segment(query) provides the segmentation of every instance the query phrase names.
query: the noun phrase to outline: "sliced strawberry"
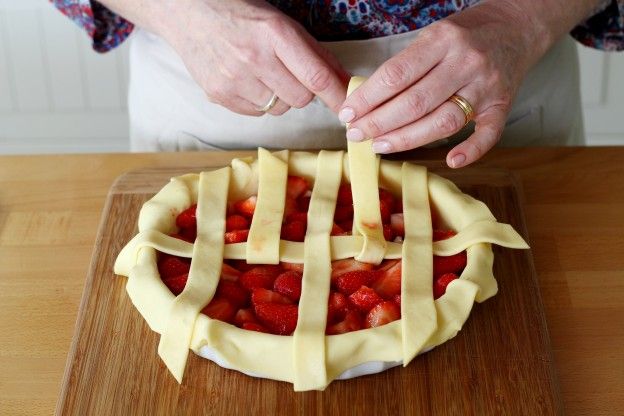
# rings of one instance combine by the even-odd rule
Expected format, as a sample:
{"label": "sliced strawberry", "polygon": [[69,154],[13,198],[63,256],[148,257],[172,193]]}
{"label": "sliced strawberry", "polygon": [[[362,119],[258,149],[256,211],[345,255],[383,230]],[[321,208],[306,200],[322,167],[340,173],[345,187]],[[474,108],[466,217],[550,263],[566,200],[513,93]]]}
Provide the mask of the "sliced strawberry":
{"label": "sliced strawberry", "polygon": [[387,224],[389,224],[391,219],[391,213],[392,213],[391,209],[387,204],[384,200],[380,201],[380,211],[382,223]]}
{"label": "sliced strawberry", "polygon": [[233,231],[227,232],[224,234],[224,238],[225,244],[230,244],[246,242],[248,237],[249,231],[250,230],[237,230]]}
{"label": "sliced strawberry", "polygon": [[451,256],[433,256],[433,266],[434,276],[439,276],[448,273],[459,273],[466,267],[467,259],[466,250],[459,253]]}
{"label": "sliced strawberry", "polygon": [[179,295],[183,290],[185,286],[188,279],[188,274],[181,274],[183,275],[174,276],[163,280],[164,283],[175,296]]}
{"label": "sliced strawberry", "polygon": [[341,227],[334,223],[331,230],[330,235],[333,236],[345,235],[346,234],[344,230]]}
{"label": "sliced strawberry", "polygon": [[456,233],[455,231],[449,230],[442,230],[434,229],[433,232],[433,241],[438,241],[447,239],[452,237],[457,234]]}
{"label": "sliced strawberry", "polygon": [[402,213],[394,213],[396,214],[392,214],[390,220],[390,224],[395,235],[398,236],[404,237],[405,235],[404,221],[404,217]]}
{"label": "sliced strawberry", "polygon": [[358,309],[363,312],[366,313],[379,303],[383,302],[383,299],[372,289],[366,286],[363,286],[354,292],[349,296],[349,302]]}
{"label": "sliced strawberry", "polygon": [[303,263],[295,263],[281,262],[280,265],[284,270],[290,270],[295,271],[301,274],[303,274],[304,267]]}
{"label": "sliced strawberry", "polygon": [[358,312],[354,311],[349,311],[346,315],[343,320],[333,325],[326,327],[326,335],[336,335],[350,332],[362,329],[362,320]]}
{"label": "sliced strawberry", "polygon": [[261,323],[265,325],[272,333],[280,335],[290,335],[296,328],[298,316],[298,309],[297,305],[293,305],[269,303],[264,303],[256,306],[256,314]]}
{"label": "sliced strawberry", "polygon": [[394,296],[392,300],[399,306],[400,309],[401,305],[401,296],[402,295],[398,294]]}
{"label": "sliced strawberry", "polygon": [[345,232],[351,234],[353,227],[353,220],[351,219],[337,223]]}
{"label": "sliced strawberry", "polygon": [[337,197],[337,205],[351,205],[353,204],[352,193],[350,184],[344,184],[339,187],[339,189]]}
{"label": "sliced strawberry", "polygon": [[287,192],[288,197],[295,199],[304,194],[308,190],[309,186],[308,182],[305,178],[298,176],[288,176],[287,183],[286,194]]}
{"label": "sliced strawberry", "polygon": [[196,211],[197,205],[195,204],[190,207],[186,209],[179,214],[176,219],[176,225],[180,228],[196,228]]}
{"label": "sliced strawberry", "polygon": [[394,212],[395,208],[395,199],[391,192],[388,191],[382,188],[379,188],[379,198],[381,203],[382,201],[384,205],[389,209],[390,213]]}
{"label": "sliced strawberry", "polygon": [[227,260],[227,263],[233,267],[235,269],[241,272],[245,272],[259,266],[256,264],[250,264],[245,261],[247,260]]}
{"label": "sliced strawberry", "polygon": [[254,308],[261,304],[268,303],[291,304],[293,303],[289,298],[283,295],[271,290],[263,288],[256,288],[252,291],[251,300],[252,305],[253,304]]}
{"label": "sliced strawberry", "polygon": [[329,323],[333,323],[339,321],[343,319],[348,309],[348,299],[343,293],[331,291],[329,295],[328,302],[328,315],[327,320]]}
{"label": "sliced strawberry", "polygon": [[401,262],[396,262],[393,266],[386,270],[378,271],[378,277],[372,285],[372,288],[382,297],[386,299],[392,299],[393,296],[401,293],[401,271],[402,269]]}
{"label": "sliced strawberry", "polygon": [[380,326],[394,321],[400,318],[400,309],[395,302],[386,301],[378,304],[370,310],[365,319],[364,327],[371,328]]}
{"label": "sliced strawberry", "polygon": [[433,291],[434,295],[434,299],[437,299],[445,294],[446,290],[449,283],[458,278],[457,274],[451,273],[447,273],[438,277],[434,280]]}
{"label": "sliced strawberry", "polygon": [[342,293],[346,295],[350,295],[356,291],[362,286],[367,286],[371,284],[375,277],[375,273],[373,271],[363,270],[355,270],[343,274],[336,278],[335,283],[336,288]]}
{"label": "sliced strawberry", "polygon": [[246,330],[256,331],[257,332],[270,333],[269,329],[262,325],[258,323],[248,322],[242,324],[242,328]]}
{"label": "sliced strawberry", "polygon": [[352,258],[348,258],[346,259],[333,261],[332,266],[331,281],[334,282],[336,278],[343,274],[351,271],[362,270],[372,270],[374,267],[374,265],[367,263],[360,262]]}
{"label": "sliced strawberry", "polygon": [[235,214],[236,215],[231,215],[226,218],[226,230],[227,232],[231,231],[249,229],[249,224],[250,226],[249,220],[245,217],[241,215]]}
{"label": "sliced strawberry", "polygon": [[267,265],[260,265],[262,266],[257,266],[241,274],[239,278],[240,284],[249,291],[251,291],[256,288],[272,289],[275,278],[282,272],[279,266]]}
{"label": "sliced strawberry", "polygon": [[393,229],[391,228],[390,224],[383,224],[383,231],[384,239],[387,241],[393,241],[395,236],[394,233]]}
{"label": "sliced strawberry", "polygon": [[215,297],[227,299],[231,303],[237,308],[240,308],[246,306],[248,302],[248,295],[247,291],[235,282],[230,281],[226,280],[221,280],[218,285]]}
{"label": "sliced strawberry", "polygon": [[282,226],[281,235],[281,239],[291,241],[299,242],[303,242],[305,238],[307,224],[305,222],[299,221],[293,221],[287,223]]}
{"label": "sliced strawberry", "polygon": [[285,296],[296,302],[298,301],[301,295],[302,283],[302,275],[295,271],[288,271],[279,275],[276,279],[273,286],[273,290]]}
{"label": "sliced strawberry", "polygon": [[401,198],[398,198],[395,202],[394,213],[403,213],[403,203]]}
{"label": "sliced strawberry", "polygon": [[188,273],[190,269],[190,260],[188,259],[166,254],[162,254],[160,259],[157,264],[158,269],[160,275],[163,280],[169,278],[174,277]]}
{"label": "sliced strawberry", "polygon": [[354,210],[353,205],[337,205],[335,209],[334,222],[339,223],[346,221],[353,220]]}
{"label": "sliced strawberry", "polygon": [[299,212],[294,212],[287,216],[285,222],[288,223],[296,221],[301,222],[307,224],[307,220],[308,220],[306,212],[301,212],[297,211]]}
{"label": "sliced strawberry", "polygon": [[201,314],[202,313],[210,317],[210,318],[220,320],[224,322],[231,323],[237,311],[235,307],[226,299],[214,298],[210,303],[201,310]]}
{"label": "sliced strawberry", "polygon": [[197,232],[196,227],[193,227],[189,228],[180,228],[179,231],[179,235],[181,235],[184,240],[189,242],[193,242],[196,240],[197,236]]}
{"label": "sliced strawberry", "polygon": [[236,313],[234,317],[234,322],[238,327],[242,327],[244,323],[258,323],[258,321],[253,310],[249,308],[250,309],[239,309]]}
{"label": "sliced strawberry", "polygon": [[299,209],[298,204],[296,200],[288,197],[286,197],[285,202],[283,217],[286,218],[298,212]]}
{"label": "sliced strawberry", "polygon": [[221,280],[225,280],[234,282],[237,281],[241,273],[241,272],[236,269],[228,264],[223,262],[222,266],[221,277],[220,275]]}
{"label": "sliced strawberry", "polygon": [[349,311],[346,315],[343,320],[334,325],[328,326],[325,332],[328,335],[332,335],[345,334],[348,332],[356,331],[362,328],[362,319],[359,313],[355,311]]}
{"label": "sliced strawberry", "polygon": [[379,274],[388,270],[389,270],[402,260],[396,259],[391,259],[389,260],[385,260],[377,267],[376,272]]}
{"label": "sliced strawberry", "polygon": [[255,210],[256,205],[257,201],[257,196],[252,196],[244,200],[238,201],[234,203],[234,210],[238,213],[246,217],[251,218]]}
{"label": "sliced strawberry", "polygon": [[307,212],[309,210],[309,206],[311,198],[310,196],[303,195],[297,199],[297,205],[299,210],[303,212]]}

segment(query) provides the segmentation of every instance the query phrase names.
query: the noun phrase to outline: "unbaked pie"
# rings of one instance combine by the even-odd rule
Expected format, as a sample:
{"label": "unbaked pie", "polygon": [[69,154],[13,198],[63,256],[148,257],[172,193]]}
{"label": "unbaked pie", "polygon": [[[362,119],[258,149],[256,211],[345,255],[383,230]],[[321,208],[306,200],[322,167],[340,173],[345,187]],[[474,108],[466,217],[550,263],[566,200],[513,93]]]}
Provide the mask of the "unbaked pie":
{"label": "unbaked pie", "polygon": [[255,376],[292,382],[296,391],[323,389],[333,380],[374,373],[400,364],[407,365],[414,357],[454,337],[465,322],[475,301],[481,302],[497,293],[491,243],[511,248],[529,247],[510,225],[498,223],[485,204],[461,192],[453,183],[414,164],[380,160],[371,150],[370,142],[349,143],[349,151],[322,151],[318,153],[258,150],[258,158],[234,159],[229,167],[175,177],[142,207],[138,223],[139,233],[123,248],[115,264],[115,273],[129,277],[126,287],[132,301],[152,330],[161,334],[158,353],[178,382],[182,381],[189,349],[221,366]]}

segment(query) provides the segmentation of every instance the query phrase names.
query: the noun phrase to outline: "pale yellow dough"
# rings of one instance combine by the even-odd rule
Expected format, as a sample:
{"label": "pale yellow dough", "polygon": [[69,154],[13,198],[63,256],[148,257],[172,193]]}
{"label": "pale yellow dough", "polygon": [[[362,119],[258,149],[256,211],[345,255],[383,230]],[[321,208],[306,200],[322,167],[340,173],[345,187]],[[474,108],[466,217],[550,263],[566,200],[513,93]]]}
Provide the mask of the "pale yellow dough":
{"label": "pale yellow dough", "polygon": [[[234,159],[230,168],[175,177],[142,207],[139,218],[139,232],[122,250],[115,263],[114,273],[129,277],[126,289],[133,303],[153,330],[161,334],[159,353],[178,382],[182,381],[189,348],[196,352],[207,346],[221,365],[246,373],[293,383],[296,391],[321,390],[347,370],[369,362],[402,362],[405,366],[417,355],[454,337],[464,324],[475,301],[481,302],[496,294],[497,284],[492,272],[494,258],[490,244],[521,249],[529,247],[511,226],[498,223],[485,204],[463,193],[451,182],[416,165],[380,160],[372,151],[370,140],[362,143],[349,143],[349,153],[324,151],[318,153],[259,150],[259,158]],[[200,314],[200,310],[213,298],[219,279],[223,259],[243,259],[251,263],[275,264],[281,261],[304,264],[298,323],[292,336],[280,336],[245,330]],[[328,295],[330,288],[331,260],[352,258],[376,264],[385,259],[402,259],[401,319],[379,327],[325,337]],[[304,243],[279,240],[288,174],[305,177],[313,187],[308,216],[308,227]],[[242,200],[257,194],[257,204],[247,243],[224,245],[223,237],[227,202]],[[378,193],[379,185],[402,199],[406,233],[403,243],[386,242],[383,236]],[[156,263],[157,251],[192,259],[188,282],[183,292],[176,298],[160,279]],[[452,255],[467,250],[467,265],[459,278],[451,282],[443,296],[434,301],[432,292],[433,255]],[[351,182],[354,202],[353,236],[330,236],[338,190],[341,182]],[[198,237],[193,245],[170,236],[176,230],[174,213],[178,213],[197,202]],[[444,223],[458,232],[453,238],[432,243],[431,204],[437,208]],[[364,79],[355,77],[349,85],[350,94]]]}

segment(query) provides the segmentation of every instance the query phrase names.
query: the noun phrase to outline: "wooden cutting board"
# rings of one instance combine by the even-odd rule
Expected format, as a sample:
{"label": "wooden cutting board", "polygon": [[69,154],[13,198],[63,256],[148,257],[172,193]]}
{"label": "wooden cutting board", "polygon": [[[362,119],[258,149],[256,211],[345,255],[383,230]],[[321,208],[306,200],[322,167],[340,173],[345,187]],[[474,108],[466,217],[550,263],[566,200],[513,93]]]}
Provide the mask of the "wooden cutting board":
{"label": "wooden cutting board", "polygon": [[[85,415],[160,414],[272,414],[477,415],[535,415],[562,414],[563,408],[556,376],[544,312],[530,250],[514,250],[495,247],[495,275],[499,283],[499,294],[474,308],[462,331],[454,338],[430,352],[416,358],[405,368],[397,367],[382,373],[344,381],[333,381],[325,391],[296,393],[290,383],[253,378],[235,371],[223,369],[209,361],[190,354],[183,385],[178,385],[157,355],[159,335],[151,331],[131,303],[125,291],[126,278],[113,275],[113,263],[118,253],[137,231],[136,224],[140,207],[173,176],[198,170],[160,169],[130,172],[120,177],[112,187],[105,206],[84,291],[56,413]],[[530,243],[522,210],[523,198],[519,184],[508,171],[471,168],[458,171],[432,169],[451,179],[465,192],[485,202],[500,222],[510,223]]]}

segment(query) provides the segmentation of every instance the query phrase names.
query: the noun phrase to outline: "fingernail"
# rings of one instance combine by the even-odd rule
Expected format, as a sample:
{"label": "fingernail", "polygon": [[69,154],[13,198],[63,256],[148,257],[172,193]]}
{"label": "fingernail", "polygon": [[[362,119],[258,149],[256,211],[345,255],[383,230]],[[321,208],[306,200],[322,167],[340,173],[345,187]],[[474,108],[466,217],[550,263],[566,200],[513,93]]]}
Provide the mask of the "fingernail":
{"label": "fingernail", "polygon": [[451,166],[452,168],[456,168],[461,167],[464,162],[465,162],[466,158],[464,154],[458,153],[460,154],[455,155],[451,160]]}
{"label": "fingernail", "polygon": [[346,107],[341,110],[340,111],[338,116],[340,121],[343,123],[347,123],[352,121],[355,117],[355,113],[353,109],[349,107]]}
{"label": "fingernail", "polygon": [[387,153],[391,151],[391,147],[389,143],[385,141],[374,141],[372,145],[372,148],[375,153]]}
{"label": "fingernail", "polygon": [[348,140],[352,141],[356,141],[358,142],[363,140],[364,138],[362,131],[357,128],[349,128],[347,131],[346,136]]}

